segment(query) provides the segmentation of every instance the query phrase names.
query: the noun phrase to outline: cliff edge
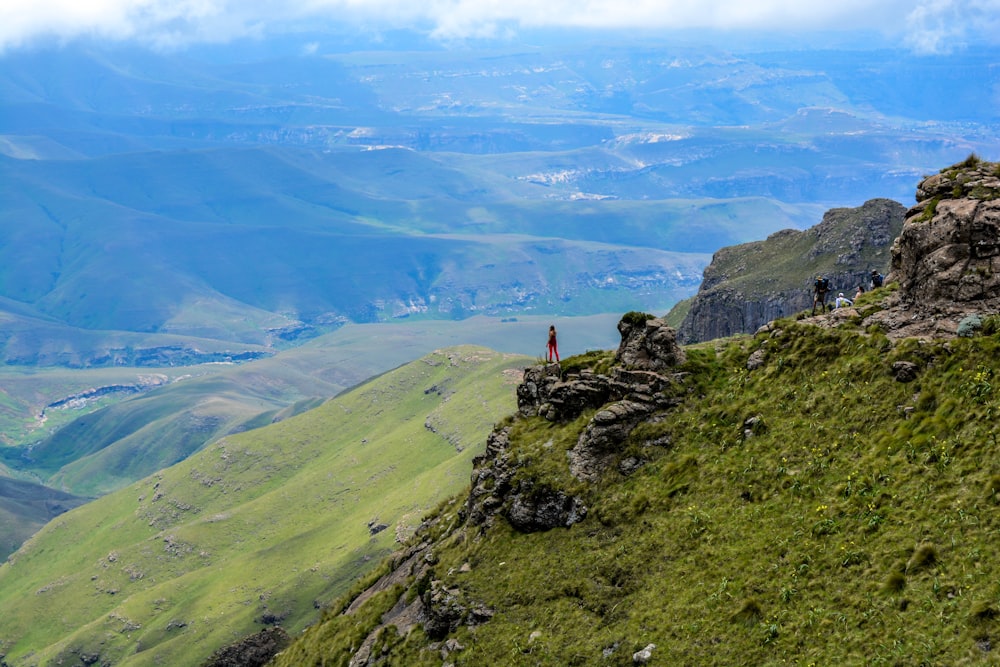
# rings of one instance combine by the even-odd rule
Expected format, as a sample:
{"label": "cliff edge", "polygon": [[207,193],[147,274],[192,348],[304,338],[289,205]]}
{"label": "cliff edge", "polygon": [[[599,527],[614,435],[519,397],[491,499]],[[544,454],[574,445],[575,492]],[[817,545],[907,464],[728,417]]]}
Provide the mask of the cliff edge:
{"label": "cliff edge", "polygon": [[875,269],[883,273],[889,268],[890,247],[902,228],[906,208],[900,203],[887,199],[873,199],[856,208],[839,208],[828,211],[820,223],[804,231],[784,230],[771,235],[766,240],[722,248],[714,254],[712,261],[705,270],[699,291],[690,301],[678,306],[689,308],[677,331],[678,341],[687,344],[753,332],[766,323],[810,308],[812,304],[812,284],[816,275],[822,274],[831,280],[834,290],[853,293],[859,283],[867,286],[871,270]]}

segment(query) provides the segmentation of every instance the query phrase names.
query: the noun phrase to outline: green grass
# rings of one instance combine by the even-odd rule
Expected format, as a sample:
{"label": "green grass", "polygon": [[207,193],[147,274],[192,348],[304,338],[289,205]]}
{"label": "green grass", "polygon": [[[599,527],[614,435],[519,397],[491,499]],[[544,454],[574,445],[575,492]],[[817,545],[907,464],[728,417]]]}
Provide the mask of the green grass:
{"label": "green grass", "polygon": [[[389,324],[349,325],[271,357],[239,365],[211,364],[190,367],[85,369],[5,367],[0,370],[0,430],[7,446],[0,448],[0,474],[48,484],[90,498],[114,491],[188,456],[224,434],[258,428],[296,414],[366,380],[436,349],[469,341],[504,351],[528,353],[543,348],[547,327],[554,322],[563,333],[563,350],[570,352],[616,343],[615,314],[574,318],[522,317],[509,320],[479,316],[456,322],[414,320]],[[133,383],[152,373],[174,382],[146,394],[125,399],[116,394],[80,405],[44,410],[45,420],[37,419],[46,405],[95,387]],[[5,558],[44,524],[51,514],[13,508],[0,522],[0,558]],[[51,491],[37,486],[33,502],[44,504]],[[0,505],[5,501],[0,488]]]}
{"label": "green grass", "polygon": [[[587,418],[556,426],[538,418],[515,421],[513,450],[530,463],[522,473],[582,495],[591,511],[583,523],[542,533],[519,534],[502,522],[476,540],[451,531],[434,542],[434,576],[497,612],[491,621],[474,628],[461,627],[452,635],[464,648],[446,659],[459,665],[632,665],[632,654],[653,642],[654,664],[741,665],[789,664],[980,665],[991,660],[983,648],[1000,637],[1000,592],[995,575],[1000,566],[993,533],[1000,527],[1000,474],[996,422],[1000,396],[994,386],[1000,338],[994,335],[932,343],[905,341],[890,349],[883,338],[847,330],[824,330],[783,320],[780,335],[751,337],[688,349],[686,398],[680,407],[637,429],[623,448],[641,449],[651,461],[628,479],[610,471],[601,482],[583,490],[567,473],[565,455]],[[387,664],[441,664],[419,630],[403,640],[390,631],[383,636]],[[904,359],[922,368],[914,383],[896,382],[890,365]],[[760,347],[767,350],[767,365],[751,373],[744,368],[748,354]],[[344,623],[332,614],[302,638],[298,651],[332,623]],[[671,445],[652,449],[642,444],[668,434]],[[299,665],[320,654],[296,652]],[[759,418],[748,438],[744,422]]]}
{"label": "green grass", "polygon": [[[482,449],[489,426],[513,409],[513,388],[527,359],[471,346],[434,352],[305,413],[265,428],[223,438],[181,463],[55,519],[0,567],[0,636],[9,664],[44,664],[89,651],[120,665],[197,664],[215,649],[276,621],[295,634],[315,616],[315,606],[332,600],[380,562],[396,540],[412,533],[425,513],[467,484],[470,459]],[[371,536],[369,522],[388,524],[388,529]]]}

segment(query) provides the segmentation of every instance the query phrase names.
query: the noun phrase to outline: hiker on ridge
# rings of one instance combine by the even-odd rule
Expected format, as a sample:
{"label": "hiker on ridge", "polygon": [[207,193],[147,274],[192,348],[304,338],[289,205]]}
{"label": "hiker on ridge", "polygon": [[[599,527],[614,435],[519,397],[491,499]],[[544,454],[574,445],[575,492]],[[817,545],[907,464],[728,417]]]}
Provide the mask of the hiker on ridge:
{"label": "hiker on ridge", "polygon": [[847,307],[853,305],[853,302],[849,299],[845,297],[843,292],[839,292],[837,297],[835,301],[835,308]]}
{"label": "hiker on ridge", "polygon": [[857,287],[856,294],[855,292],[854,298],[855,302],[865,291],[864,286],[860,283]]}
{"label": "hiker on ridge", "polygon": [[882,275],[876,270],[872,270],[871,275],[872,290],[882,287],[884,279]]}
{"label": "hiker on ridge", "polygon": [[823,312],[826,308],[826,299],[827,295],[830,290],[830,285],[829,280],[821,275],[818,275],[815,280],[814,287],[812,315],[816,314],[817,303]]}
{"label": "hiker on ridge", "polygon": [[549,328],[547,345],[548,355],[548,361],[552,363],[554,353],[555,356],[555,361],[559,363],[559,356],[557,344],[557,335],[555,325],[551,325]]}

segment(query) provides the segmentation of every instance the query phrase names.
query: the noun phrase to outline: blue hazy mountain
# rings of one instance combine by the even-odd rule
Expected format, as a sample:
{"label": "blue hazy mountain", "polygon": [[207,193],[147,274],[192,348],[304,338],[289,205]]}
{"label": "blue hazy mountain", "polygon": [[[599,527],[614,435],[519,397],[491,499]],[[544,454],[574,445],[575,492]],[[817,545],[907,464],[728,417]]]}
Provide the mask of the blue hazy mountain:
{"label": "blue hazy mountain", "polygon": [[[287,39],[280,44],[217,46],[170,54],[82,44],[6,53],[0,69],[0,295],[8,322],[6,360],[37,364],[49,358],[32,350],[32,323],[78,330],[189,336],[259,346],[351,322],[407,317],[459,318],[474,314],[547,313],[569,315],[637,309],[661,311],[695,290],[710,254],[720,247],[758,239],[780,229],[810,227],[830,206],[857,205],[874,196],[908,200],[921,174],[977,151],[988,157],[997,148],[997,105],[983,103],[983,91],[997,84],[994,51],[925,58],[894,50],[728,52],[710,48],[560,42],[552,47],[521,45],[451,50],[413,42],[408,50],[322,49],[296,54]],[[96,349],[76,356],[84,365],[108,358]]]}

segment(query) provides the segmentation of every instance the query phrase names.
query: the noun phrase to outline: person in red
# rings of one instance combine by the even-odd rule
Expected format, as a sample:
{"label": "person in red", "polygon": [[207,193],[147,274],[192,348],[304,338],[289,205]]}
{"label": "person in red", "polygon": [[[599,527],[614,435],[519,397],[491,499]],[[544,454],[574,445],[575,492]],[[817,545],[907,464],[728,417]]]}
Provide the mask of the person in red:
{"label": "person in red", "polygon": [[555,361],[559,363],[559,356],[557,344],[557,338],[556,329],[553,324],[549,329],[547,346],[548,350],[548,361],[552,363],[554,353],[555,356]]}

